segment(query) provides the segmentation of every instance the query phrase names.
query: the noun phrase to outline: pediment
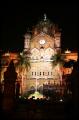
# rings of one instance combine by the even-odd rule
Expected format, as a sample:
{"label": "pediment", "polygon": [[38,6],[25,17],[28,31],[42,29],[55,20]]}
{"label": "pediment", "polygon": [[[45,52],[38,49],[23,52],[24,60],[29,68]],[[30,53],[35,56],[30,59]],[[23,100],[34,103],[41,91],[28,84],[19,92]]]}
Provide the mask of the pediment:
{"label": "pediment", "polygon": [[40,40],[40,39],[44,39],[51,42],[55,39],[49,35],[45,33],[41,32],[41,33],[31,39],[31,42],[36,42]]}
{"label": "pediment", "polygon": [[[39,34],[31,39],[31,49],[35,48],[40,49],[42,47],[46,49],[50,47],[50,48],[54,48],[54,38],[50,36],[45,33],[43,33],[43,32]],[[40,42],[41,40],[42,42],[43,43]]]}

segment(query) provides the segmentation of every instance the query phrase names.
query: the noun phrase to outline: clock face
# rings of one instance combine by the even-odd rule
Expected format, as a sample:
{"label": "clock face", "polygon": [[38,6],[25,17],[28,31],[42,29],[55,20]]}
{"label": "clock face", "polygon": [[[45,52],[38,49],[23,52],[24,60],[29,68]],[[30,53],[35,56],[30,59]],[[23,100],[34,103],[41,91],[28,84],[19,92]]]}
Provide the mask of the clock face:
{"label": "clock face", "polygon": [[41,44],[45,44],[45,40],[43,39],[38,42]]}

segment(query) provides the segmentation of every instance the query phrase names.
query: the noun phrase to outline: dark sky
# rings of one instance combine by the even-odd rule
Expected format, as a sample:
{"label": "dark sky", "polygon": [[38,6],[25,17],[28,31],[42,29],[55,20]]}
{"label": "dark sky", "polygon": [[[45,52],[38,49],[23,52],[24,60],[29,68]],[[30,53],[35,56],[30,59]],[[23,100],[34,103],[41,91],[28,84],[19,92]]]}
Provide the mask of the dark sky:
{"label": "dark sky", "polygon": [[14,2],[10,1],[5,3],[2,3],[1,13],[2,23],[1,21],[2,29],[2,35],[0,45],[0,49],[5,50],[17,51],[21,51],[23,48],[23,36],[27,30],[27,28],[31,28],[31,26],[34,26],[39,20],[43,18],[43,14],[46,13],[48,18],[53,22],[59,25],[59,26],[62,30],[62,49],[64,49],[64,50],[68,48],[72,50],[74,50],[78,49],[77,38],[77,30],[78,8],[77,4],[79,4],[74,0],[71,1],[73,2],[61,1],[59,2],[56,0],[56,2],[52,0],[51,1],[49,0],[47,2],[42,0],[39,1],[37,0],[37,2],[33,0],[29,1],[26,0],[26,2]]}

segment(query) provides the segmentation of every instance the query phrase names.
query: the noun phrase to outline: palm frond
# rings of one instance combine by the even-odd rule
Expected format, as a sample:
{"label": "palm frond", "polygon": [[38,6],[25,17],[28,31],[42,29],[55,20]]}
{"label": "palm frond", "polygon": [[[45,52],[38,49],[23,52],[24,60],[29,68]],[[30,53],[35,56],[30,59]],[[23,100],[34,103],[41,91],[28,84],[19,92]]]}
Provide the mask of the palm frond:
{"label": "palm frond", "polygon": [[66,56],[64,56],[59,53],[57,54],[56,54],[53,56],[51,58],[53,65],[57,65],[59,62],[62,66],[64,63],[64,57]]}
{"label": "palm frond", "polygon": [[29,66],[30,68],[30,63],[29,59],[28,54],[27,54],[24,52],[21,53],[23,54],[19,54],[19,59],[17,65],[16,63],[16,67],[18,66],[25,67],[28,71]]}

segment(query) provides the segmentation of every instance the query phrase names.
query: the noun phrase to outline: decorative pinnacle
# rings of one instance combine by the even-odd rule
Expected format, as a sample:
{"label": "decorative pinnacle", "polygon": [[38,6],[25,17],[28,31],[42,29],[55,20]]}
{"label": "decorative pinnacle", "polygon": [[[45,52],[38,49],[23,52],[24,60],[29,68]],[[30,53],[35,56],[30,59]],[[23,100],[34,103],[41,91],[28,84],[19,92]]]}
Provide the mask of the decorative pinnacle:
{"label": "decorative pinnacle", "polygon": [[44,21],[48,20],[47,19],[47,15],[45,13],[44,15]]}

